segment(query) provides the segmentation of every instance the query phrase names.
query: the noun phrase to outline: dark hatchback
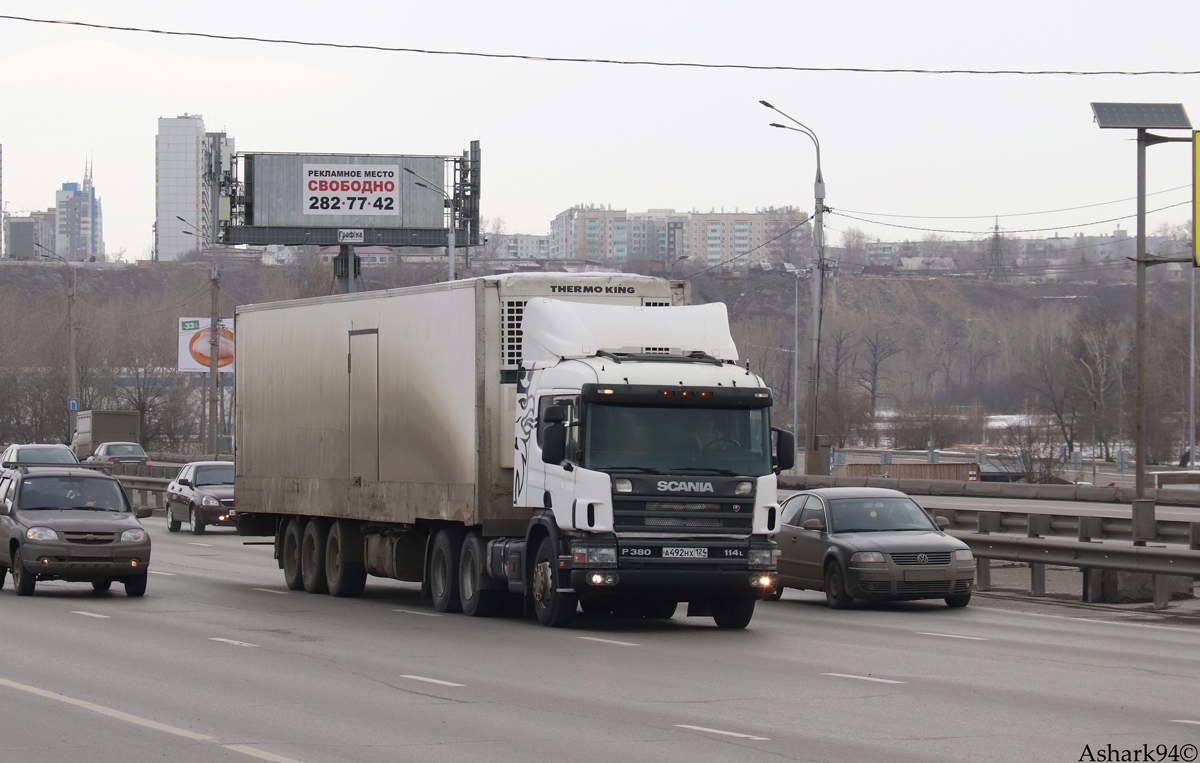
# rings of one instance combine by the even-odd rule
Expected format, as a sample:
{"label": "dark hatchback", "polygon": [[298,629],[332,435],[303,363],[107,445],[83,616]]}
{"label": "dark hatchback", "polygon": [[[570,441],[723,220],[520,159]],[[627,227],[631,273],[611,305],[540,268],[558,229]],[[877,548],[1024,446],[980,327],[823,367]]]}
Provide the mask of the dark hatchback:
{"label": "dark hatchback", "polygon": [[973,555],[965,543],[944,533],[920,506],[903,492],[877,488],[829,488],[806,491],[789,497],[780,506],[780,529],[776,538],[781,553],[778,563],[779,584],[769,598],[778,599],[784,587],[824,591],[831,608],[846,608],[855,598],[902,600],[943,598],[950,607],[967,606],[974,585],[975,567]]}

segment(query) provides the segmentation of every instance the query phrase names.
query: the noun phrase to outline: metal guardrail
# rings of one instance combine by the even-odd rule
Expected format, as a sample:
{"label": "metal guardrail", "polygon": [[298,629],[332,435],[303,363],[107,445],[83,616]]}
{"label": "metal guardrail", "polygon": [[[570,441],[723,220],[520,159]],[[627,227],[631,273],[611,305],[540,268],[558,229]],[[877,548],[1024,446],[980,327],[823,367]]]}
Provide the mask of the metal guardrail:
{"label": "metal guardrail", "polygon": [[131,497],[141,499],[135,503],[142,506],[150,506],[152,503],[154,508],[160,510],[164,508],[164,499],[167,487],[172,480],[165,478],[146,477],[123,475],[116,475]]}
{"label": "metal guardrail", "polygon": [[986,535],[950,530],[951,535],[967,543],[977,558],[1022,562],[1040,565],[1048,564],[1086,569],[1127,571],[1166,576],[1200,577],[1200,551],[1153,546],[1137,546],[1099,541],[1075,541],[1057,538],[1033,538],[1010,535]]}
{"label": "metal guardrail", "polygon": [[[989,511],[937,508],[927,510],[935,517],[942,516],[949,521],[948,529],[981,533],[1016,533],[1029,537],[1072,537],[1079,541],[1102,540],[1133,541],[1131,518],[1044,514],[1013,511]],[[1153,543],[1184,544],[1191,550],[1200,550],[1200,522],[1169,520],[1157,520],[1155,524],[1155,537]]]}

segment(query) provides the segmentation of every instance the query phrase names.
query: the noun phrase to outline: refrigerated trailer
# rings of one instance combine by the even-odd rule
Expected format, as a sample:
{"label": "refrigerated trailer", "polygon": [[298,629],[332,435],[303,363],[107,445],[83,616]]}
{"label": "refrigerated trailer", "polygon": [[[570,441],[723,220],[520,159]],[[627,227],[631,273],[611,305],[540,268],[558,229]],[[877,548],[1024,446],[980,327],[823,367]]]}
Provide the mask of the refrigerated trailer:
{"label": "refrigerated trailer", "polygon": [[689,306],[689,284],[631,274],[506,274],[427,286],[238,307],[237,312],[235,495],[239,530],[246,535],[274,535],[277,560],[290,589],[357,597],[369,575],[419,582],[438,610],[492,616],[513,599],[551,626],[567,625],[577,610],[668,618],[683,601],[692,615],[711,615],[721,627],[745,627],[757,600],[775,584],[776,473],[791,466],[795,446],[790,433],[770,429],[771,392],[763,380],[739,362],[723,304]]}

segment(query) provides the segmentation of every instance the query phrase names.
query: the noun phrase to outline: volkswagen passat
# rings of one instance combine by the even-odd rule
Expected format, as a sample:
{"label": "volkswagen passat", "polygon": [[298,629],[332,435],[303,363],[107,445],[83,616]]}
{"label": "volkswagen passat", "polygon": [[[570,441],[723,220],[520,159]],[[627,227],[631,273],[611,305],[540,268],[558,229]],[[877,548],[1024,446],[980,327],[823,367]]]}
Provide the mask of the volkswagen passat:
{"label": "volkswagen passat", "polygon": [[943,598],[950,607],[967,606],[974,586],[975,562],[967,544],[946,534],[915,501],[900,491],[876,488],[829,488],[805,491],[789,497],[780,505],[780,530],[775,538],[781,553],[778,562],[779,584],[769,598],[778,599],[784,587],[824,591],[830,607],[837,609],[848,607],[855,598],[903,600]]}

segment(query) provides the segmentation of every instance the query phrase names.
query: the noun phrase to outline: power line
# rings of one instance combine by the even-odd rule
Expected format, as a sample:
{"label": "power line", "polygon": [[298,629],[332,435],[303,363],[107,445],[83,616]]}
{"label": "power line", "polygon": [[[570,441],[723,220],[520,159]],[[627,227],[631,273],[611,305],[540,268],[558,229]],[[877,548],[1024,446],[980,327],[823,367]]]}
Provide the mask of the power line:
{"label": "power line", "polygon": [[49,19],[0,14],[0,19],[30,23],[71,26],[93,29],[218,40],[381,52],[510,60],[551,63],[596,64],[625,66],[812,73],[916,74],[925,75],[1110,76],[1200,76],[1200,70],[1088,70],[948,69],[847,67],[829,67],[643,60],[546,56],[541,55],[384,46],[222,34],[111,25],[62,19]]}
{"label": "power line", "polygon": [[160,309],[143,313],[132,314],[116,312],[95,306],[88,303],[76,296],[76,302],[99,312],[124,318],[140,318],[160,314],[172,310],[185,304],[192,300],[203,291],[207,291],[210,287],[208,283],[206,283],[190,295],[171,305]]}
{"label": "power line", "polygon": [[[991,219],[997,217],[1006,217],[1004,218],[1042,215],[1110,205],[1131,201],[1135,201],[1138,197],[1131,197],[1122,199],[1051,210],[1006,214],[969,215],[957,216],[913,215],[864,212],[852,210],[845,210],[850,213],[867,216],[914,219],[938,219],[942,220],[959,219]],[[1180,190],[1192,187],[1191,183],[1173,188],[1167,189],[1146,194],[1147,197]]]}
{"label": "power line", "polygon": [[[975,231],[929,228],[905,225],[861,218],[830,208],[825,211],[864,223],[916,231],[970,235],[986,235],[992,231]],[[1025,233],[1042,232],[1084,227],[1125,220],[1135,217],[1137,213],[1123,216],[1079,224],[1053,226],[1040,228],[1007,231],[1011,233]],[[1193,203],[1189,200],[1147,211],[1147,215]]]}
{"label": "power line", "polygon": [[[747,256],[786,236],[797,229],[811,222],[811,217],[786,230],[774,238],[768,240],[736,256],[717,264],[703,269],[684,277],[683,280],[687,280],[704,273],[717,268],[726,266],[730,263]],[[811,237],[813,231],[810,231],[801,237],[801,240]]]}

